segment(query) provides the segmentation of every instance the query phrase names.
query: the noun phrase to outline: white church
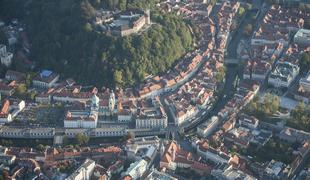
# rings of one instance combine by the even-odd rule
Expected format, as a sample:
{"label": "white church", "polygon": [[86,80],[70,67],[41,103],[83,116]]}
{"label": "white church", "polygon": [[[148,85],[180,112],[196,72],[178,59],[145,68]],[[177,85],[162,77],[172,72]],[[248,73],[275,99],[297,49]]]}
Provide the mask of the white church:
{"label": "white church", "polygon": [[87,128],[85,129],[91,128],[95,128],[97,127],[98,119],[99,116],[113,116],[115,112],[115,95],[113,91],[111,91],[107,105],[103,104],[105,100],[101,101],[97,95],[97,93],[94,93],[91,99],[91,103],[89,108],[86,104],[84,109],[80,110],[68,110],[64,119],[64,127],[67,128]]}

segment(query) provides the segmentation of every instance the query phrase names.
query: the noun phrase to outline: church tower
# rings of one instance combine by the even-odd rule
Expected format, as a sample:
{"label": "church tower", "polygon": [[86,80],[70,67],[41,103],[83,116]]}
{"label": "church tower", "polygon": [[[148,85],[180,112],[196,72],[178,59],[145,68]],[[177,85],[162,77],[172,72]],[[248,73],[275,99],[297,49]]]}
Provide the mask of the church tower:
{"label": "church tower", "polygon": [[91,108],[92,112],[93,110],[98,111],[99,109],[99,102],[100,100],[98,96],[94,93],[92,97],[91,104]]}
{"label": "church tower", "polygon": [[165,145],[162,139],[160,142],[160,156],[164,156],[163,155],[165,151]]}
{"label": "church tower", "polygon": [[109,109],[110,115],[113,115],[114,114],[115,102],[115,95],[113,91],[114,90],[111,90],[109,98]]}

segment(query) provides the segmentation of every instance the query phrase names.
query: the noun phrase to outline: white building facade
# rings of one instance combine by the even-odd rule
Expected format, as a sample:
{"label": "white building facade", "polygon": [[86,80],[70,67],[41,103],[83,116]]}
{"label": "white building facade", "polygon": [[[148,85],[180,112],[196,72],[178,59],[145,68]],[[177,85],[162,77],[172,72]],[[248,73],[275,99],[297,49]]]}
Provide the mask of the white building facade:
{"label": "white building facade", "polygon": [[0,44],[0,54],[1,64],[7,66],[5,67],[9,67],[12,63],[13,54],[9,52],[7,52],[6,46],[2,44]]}
{"label": "white building facade", "polygon": [[201,137],[206,137],[210,135],[211,135],[211,133],[215,130],[219,123],[219,118],[217,116],[213,116],[213,117],[201,125],[197,127],[197,131],[198,135],[203,136]]}
{"label": "white building facade", "polygon": [[294,38],[294,42],[298,44],[298,45],[305,46],[310,46],[310,30],[305,29],[301,29],[295,34]]}
{"label": "white building facade", "polygon": [[131,164],[129,168],[127,170],[123,175],[124,176],[130,176],[133,180],[140,179],[146,171],[147,169],[147,164],[148,164],[146,160],[142,159],[140,160],[135,162]]}
{"label": "white building facade", "polygon": [[288,62],[279,62],[271,73],[268,79],[268,84],[269,84],[275,87],[282,88],[288,88],[292,82],[299,73],[299,68],[298,66]]}
{"label": "white building facade", "polygon": [[90,159],[86,159],[86,161],[75,171],[68,177],[64,180],[90,180],[92,175],[94,171],[95,165],[95,161],[94,161]]}

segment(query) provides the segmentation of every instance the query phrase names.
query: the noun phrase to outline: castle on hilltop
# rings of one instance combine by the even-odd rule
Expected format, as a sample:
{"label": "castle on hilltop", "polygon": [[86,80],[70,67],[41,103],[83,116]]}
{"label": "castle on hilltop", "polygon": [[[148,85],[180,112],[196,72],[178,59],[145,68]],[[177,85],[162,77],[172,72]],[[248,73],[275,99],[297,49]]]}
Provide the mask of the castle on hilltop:
{"label": "castle on hilltop", "polygon": [[148,28],[148,25],[152,24],[151,23],[150,15],[150,11],[149,9],[144,11],[139,9],[135,9],[133,10],[129,10],[118,13],[113,12],[109,11],[97,11],[96,17],[94,23],[99,31],[104,32],[118,36],[124,37],[132,34],[137,33],[143,29],[144,28]]}

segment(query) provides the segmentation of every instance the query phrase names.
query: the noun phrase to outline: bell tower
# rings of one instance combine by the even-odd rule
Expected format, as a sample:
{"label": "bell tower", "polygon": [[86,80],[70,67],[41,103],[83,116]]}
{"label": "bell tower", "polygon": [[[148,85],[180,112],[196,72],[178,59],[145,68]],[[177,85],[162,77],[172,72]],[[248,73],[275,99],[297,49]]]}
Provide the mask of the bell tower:
{"label": "bell tower", "polygon": [[113,91],[114,90],[111,90],[109,98],[109,105],[108,106],[111,117],[114,113],[115,103],[115,95]]}
{"label": "bell tower", "polygon": [[91,104],[91,110],[97,110],[98,112],[99,106],[99,102],[100,100],[98,96],[94,93],[92,97]]}

